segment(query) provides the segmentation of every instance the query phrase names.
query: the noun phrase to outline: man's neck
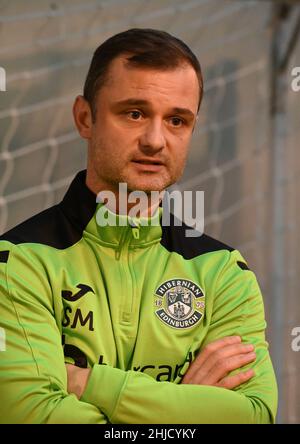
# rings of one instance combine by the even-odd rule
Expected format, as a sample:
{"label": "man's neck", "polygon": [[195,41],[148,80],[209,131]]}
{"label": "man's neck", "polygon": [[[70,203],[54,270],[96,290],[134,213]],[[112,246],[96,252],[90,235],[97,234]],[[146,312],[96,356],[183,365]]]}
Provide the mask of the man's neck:
{"label": "man's neck", "polygon": [[126,184],[119,184],[118,190],[112,187],[108,187],[98,182],[92,180],[87,173],[86,185],[97,197],[97,202],[103,202],[109,210],[116,214],[130,215],[136,217],[152,217],[156,212],[163,198],[164,191],[150,193],[150,192],[128,190]]}

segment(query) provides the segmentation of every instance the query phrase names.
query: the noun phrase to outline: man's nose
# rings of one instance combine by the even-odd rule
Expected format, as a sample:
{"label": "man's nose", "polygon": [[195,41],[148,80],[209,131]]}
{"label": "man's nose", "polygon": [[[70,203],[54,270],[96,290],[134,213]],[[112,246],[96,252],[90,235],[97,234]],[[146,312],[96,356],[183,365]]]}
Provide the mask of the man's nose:
{"label": "man's nose", "polygon": [[157,120],[150,121],[144,129],[144,131],[140,138],[140,148],[147,154],[154,153],[161,150],[165,147],[166,142],[164,133],[163,122],[157,119]]}

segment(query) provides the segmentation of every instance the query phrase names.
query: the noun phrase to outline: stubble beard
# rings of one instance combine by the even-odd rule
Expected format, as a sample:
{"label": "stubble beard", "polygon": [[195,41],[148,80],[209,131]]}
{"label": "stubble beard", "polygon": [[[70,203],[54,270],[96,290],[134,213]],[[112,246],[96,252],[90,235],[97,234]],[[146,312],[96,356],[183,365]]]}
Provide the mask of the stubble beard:
{"label": "stubble beard", "polygon": [[[89,163],[93,165],[94,172],[102,185],[103,189],[111,190],[118,193],[119,187],[119,183],[126,183],[127,185],[128,192],[141,191],[145,192],[148,196],[153,191],[159,192],[164,190],[179,180],[183,173],[185,165],[185,159],[181,168],[179,171],[170,171],[170,165],[168,164],[164,167],[164,171],[161,173],[145,173],[131,172],[132,165],[130,164],[131,158],[126,159],[126,166],[121,165],[119,158],[110,157],[109,159],[102,159],[101,155],[102,149],[105,145],[105,141],[100,138],[96,142],[90,149],[92,154],[91,159]],[[105,152],[109,152],[106,146]],[[106,165],[103,170],[102,165]]]}

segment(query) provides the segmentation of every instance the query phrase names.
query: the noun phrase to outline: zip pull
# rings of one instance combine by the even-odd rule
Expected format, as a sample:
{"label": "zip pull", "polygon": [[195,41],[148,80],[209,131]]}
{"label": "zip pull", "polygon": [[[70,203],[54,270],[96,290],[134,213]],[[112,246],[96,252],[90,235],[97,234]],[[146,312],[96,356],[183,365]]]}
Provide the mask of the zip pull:
{"label": "zip pull", "polygon": [[140,238],[140,227],[139,222],[138,220],[134,218],[130,223],[131,227],[132,234],[135,240]]}
{"label": "zip pull", "polygon": [[139,231],[139,227],[132,227],[132,232],[134,239],[139,239],[140,236],[138,235],[140,234]]}

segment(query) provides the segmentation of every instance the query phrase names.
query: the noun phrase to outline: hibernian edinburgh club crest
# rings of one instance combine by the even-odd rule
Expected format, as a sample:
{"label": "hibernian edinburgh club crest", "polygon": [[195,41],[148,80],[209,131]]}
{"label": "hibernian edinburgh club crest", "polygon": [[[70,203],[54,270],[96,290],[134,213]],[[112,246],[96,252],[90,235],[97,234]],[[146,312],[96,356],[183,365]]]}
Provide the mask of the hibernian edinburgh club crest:
{"label": "hibernian edinburgh club crest", "polygon": [[161,321],[170,326],[177,329],[184,329],[192,327],[200,321],[203,315],[205,305],[203,292],[199,286],[190,280],[176,278],[171,280],[166,281],[158,287],[155,293],[155,312]]}

